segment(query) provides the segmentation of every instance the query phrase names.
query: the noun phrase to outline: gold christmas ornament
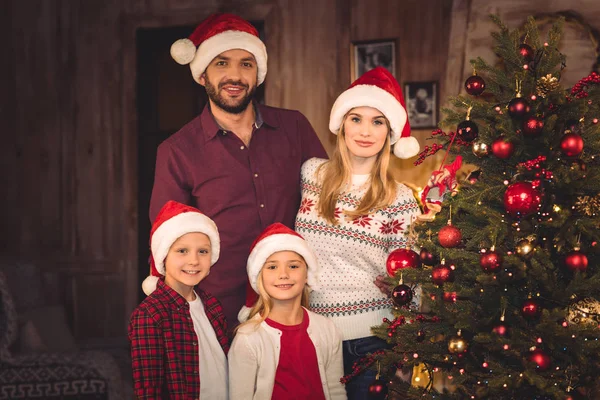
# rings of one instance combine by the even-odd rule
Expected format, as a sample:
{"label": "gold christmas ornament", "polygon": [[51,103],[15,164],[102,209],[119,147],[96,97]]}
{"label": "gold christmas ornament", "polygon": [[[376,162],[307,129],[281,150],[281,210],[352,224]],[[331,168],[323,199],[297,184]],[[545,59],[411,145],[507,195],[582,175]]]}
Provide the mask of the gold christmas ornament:
{"label": "gold christmas ornament", "polygon": [[448,351],[453,354],[466,352],[468,348],[468,343],[461,335],[461,331],[459,330],[456,336],[450,338],[448,344]]}
{"label": "gold christmas ornament", "polygon": [[592,197],[590,196],[578,196],[575,204],[574,205],[574,209],[579,212],[587,216],[593,216],[600,212],[600,194]]}
{"label": "gold christmas ornament", "polygon": [[550,93],[558,89],[560,85],[558,79],[550,74],[548,74],[544,77],[539,78],[536,84],[536,92],[538,96],[544,98]]}
{"label": "gold christmas ornament", "polygon": [[572,324],[591,324],[598,325],[600,322],[600,302],[594,298],[588,297],[573,304],[569,307],[567,321]]}
{"label": "gold christmas ornament", "polygon": [[473,154],[480,158],[487,156],[489,153],[489,147],[486,143],[478,141],[474,141],[472,145],[472,150]]}
{"label": "gold christmas ornament", "polygon": [[531,258],[533,254],[534,247],[532,243],[527,239],[523,239],[518,242],[517,242],[515,250],[516,250],[516,254],[522,259],[526,260]]}

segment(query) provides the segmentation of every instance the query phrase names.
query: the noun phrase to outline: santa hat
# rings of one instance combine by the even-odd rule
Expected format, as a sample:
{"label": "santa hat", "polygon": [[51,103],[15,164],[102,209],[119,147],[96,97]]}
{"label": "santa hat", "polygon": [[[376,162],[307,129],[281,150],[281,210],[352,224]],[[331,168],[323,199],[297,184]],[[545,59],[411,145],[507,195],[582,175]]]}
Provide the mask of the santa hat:
{"label": "santa hat", "polygon": [[267,71],[267,52],[264,43],[260,40],[258,32],[255,27],[245,20],[235,15],[222,13],[212,15],[199,24],[189,37],[175,41],[172,45],[170,52],[173,59],[181,65],[189,64],[194,79],[199,83],[199,78],[213,59],[223,52],[234,49],[243,49],[254,55],[258,68],[258,86],[264,81]]}
{"label": "santa hat", "polygon": [[165,260],[170,248],[175,241],[182,236],[188,233],[198,232],[205,234],[209,237],[211,245],[211,266],[218,260],[220,251],[220,239],[216,224],[210,218],[203,214],[196,208],[173,201],[168,201],[162,208],[156,218],[152,226],[150,242],[151,246],[151,259],[150,274],[144,281],[142,285],[143,290],[146,295],[150,295],[156,288],[157,281],[160,277],[165,275]]}
{"label": "santa hat", "polygon": [[280,223],[274,223],[266,228],[258,237],[251,246],[251,251],[247,263],[248,283],[246,293],[246,302],[238,314],[238,320],[241,322],[245,321],[248,317],[250,310],[258,298],[258,287],[257,282],[258,276],[265,262],[272,254],[282,251],[292,251],[303,257],[308,269],[307,283],[312,289],[316,289],[317,285],[319,268],[316,256],[301,235]]}
{"label": "santa hat", "polygon": [[352,109],[358,107],[371,107],[380,111],[389,121],[391,128],[391,143],[394,147],[394,153],[397,157],[405,159],[417,155],[419,151],[419,144],[415,137],[411,137],[410,127],[407,117],[405,102],[400,86],[397,81],[389,71],[382,67],[376,67],[361,76],[345,91],[336,99],[330,114],[329,128],[332,133],[337,134],[343,122],[344,116]]}

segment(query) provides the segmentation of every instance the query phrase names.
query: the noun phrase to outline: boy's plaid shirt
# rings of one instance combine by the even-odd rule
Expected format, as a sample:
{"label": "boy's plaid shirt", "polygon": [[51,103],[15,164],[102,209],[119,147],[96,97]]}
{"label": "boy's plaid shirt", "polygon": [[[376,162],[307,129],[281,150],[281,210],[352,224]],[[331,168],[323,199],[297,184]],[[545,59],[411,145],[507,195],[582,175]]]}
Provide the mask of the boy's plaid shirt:
{"label": "boy's plaid shirt", "polygon": [[[140,304],[132,314],[129,326],[135,398],[152,399],[198,399],[200,394],[199,356],[198,341],[193,325],[188,302],[159,278],[156,290]],[[226,355],[229,348],[226,322],[221,305],[215,297],[196,288],[196,292],[204,305],[206,314],[214,329],[218,340]]]}

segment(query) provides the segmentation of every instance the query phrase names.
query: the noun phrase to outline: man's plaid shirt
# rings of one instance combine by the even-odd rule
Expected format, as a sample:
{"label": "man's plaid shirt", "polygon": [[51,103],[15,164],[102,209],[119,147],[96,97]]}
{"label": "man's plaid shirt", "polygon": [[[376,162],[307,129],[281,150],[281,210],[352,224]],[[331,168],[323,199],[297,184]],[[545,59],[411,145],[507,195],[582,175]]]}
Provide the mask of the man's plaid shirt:
{"label": "man's plaid shirt", "polygon": [[[199,355],[198,342],[189,308],[189,303],[179,294],[159,279],[156,290],[141,303],[132,314],[129,327],[135,398],[152,399],[200,399]],[[218,340],[226,355],[229,349],[226,323],[222,308],[217,299],[208,293],[195,289],[204,306],[206,314],[214,329]]]}

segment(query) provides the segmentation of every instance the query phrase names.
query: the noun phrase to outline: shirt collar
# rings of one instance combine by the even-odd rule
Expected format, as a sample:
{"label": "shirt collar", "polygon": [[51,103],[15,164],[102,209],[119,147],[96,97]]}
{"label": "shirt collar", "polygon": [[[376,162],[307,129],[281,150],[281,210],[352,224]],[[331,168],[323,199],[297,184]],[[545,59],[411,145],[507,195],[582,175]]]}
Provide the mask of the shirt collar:
{"label": "shirt collar", "polygon": [[[207,141],[215,137],[220,132],[225,131],[218,124],[211,112],[210,107],[210,103],[207,102],[200,116],[201,127]],[[254,108],[256,117],[255,125],[255,129],[259,129],[264,125],[273,128],[277,128],[278,126],[277,119],[273,109],[269,107],[253,102],[252,104]]]}
{"label": "shirt collar", "polygon": [[169,304],[170,304],[177,308],[184,307],[188,304],[187,300],[173,289],[164,282],[164,278],[158,280],[157,284],[157,288],[166,298]]}

